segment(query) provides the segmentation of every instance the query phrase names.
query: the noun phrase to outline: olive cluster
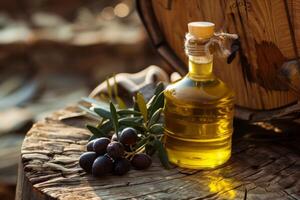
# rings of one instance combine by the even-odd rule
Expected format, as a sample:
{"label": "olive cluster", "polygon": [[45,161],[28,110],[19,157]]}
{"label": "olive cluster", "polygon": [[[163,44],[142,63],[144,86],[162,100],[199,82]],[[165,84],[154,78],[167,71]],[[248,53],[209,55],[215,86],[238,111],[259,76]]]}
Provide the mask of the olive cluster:
{"label": "olive cluster", "polygon": [[130,170],[131,166],[139,170],[145,169],[149,167],[152,162],[151,157],[146,154],[142,153],[131,153],[131,147],[136,145],[138,138],[137,131],[133,128],[125,128],[119,135],[115,134],[110,139],[106,137],[97,138],[91,141],[87,144],[87,151],[81,155],[79,160],[79,164],[86,172],[91,173],[95,176],[102,176],[106,174],[111,173],[118,175],[124,175]]}

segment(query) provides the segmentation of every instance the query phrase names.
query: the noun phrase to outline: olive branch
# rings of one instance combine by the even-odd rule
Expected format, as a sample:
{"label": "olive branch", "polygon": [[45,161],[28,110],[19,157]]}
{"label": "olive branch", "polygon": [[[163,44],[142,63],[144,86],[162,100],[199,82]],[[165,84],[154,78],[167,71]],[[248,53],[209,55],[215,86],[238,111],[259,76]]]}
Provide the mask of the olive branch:
{"label": "olive branch", "polygon": [[[108,79],[106,80],[108,92],[108,97],[103,94],[100,95],[101,100],[86,97],[81,100],[88,103],[91,105],[89,108],[79,105],[80,108],[98,120],[98,126],[86,125],[87,129],[93,134],[90,139],[91,140],[101,137],[111,137],[114,132],[119,139],[119,134],[124,128],[131,127],[137,130],[138,134],[138,141],[136,145],[130,147],[130,152],[126,152],[127,157],[135,154],[136,153],[145,153],[151,156],[157,154],[162,164],[166,168],[170,168],[167,154],[162,141],[164,130],[161,113],[164,105],[164,87],[163,83],[159,83],[156,87],[153,97],[147,102],[142,94],[138,92],[135,97],[133,97],[133,108],[128,108],[122,99],[118,95],[118,88],[114,77],[115,84],[112,87],[109,83]],[[116,101],[116,104],[112,103]]]}

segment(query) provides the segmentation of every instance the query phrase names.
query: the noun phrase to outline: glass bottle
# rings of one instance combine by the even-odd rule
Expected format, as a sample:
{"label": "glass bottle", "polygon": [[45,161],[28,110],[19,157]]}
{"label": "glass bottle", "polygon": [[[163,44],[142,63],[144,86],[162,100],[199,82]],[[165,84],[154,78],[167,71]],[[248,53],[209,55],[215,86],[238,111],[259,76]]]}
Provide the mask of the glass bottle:
{"label": "glass bottle", "polygon": [[231,157],[231,140],[233,129],[233,123],[234,95],[232,90],[228,88],[225,84],[213,74],[213,54],[209,51],[205,51],[206,45],[214,34],[214,24],[207,22],[193,22],[188,24],[189,34],[193,37],[203,42],[200,45],[191,47],[186,44],[186,49],[189,59],[189,71],[187,75],[180,80],[169,85],[164,92],[165,98],[164,117],[165,115],[165,136],[164,141],[170,162],[180,167],[194,169],[203,169],[216,167],[226,162]]}

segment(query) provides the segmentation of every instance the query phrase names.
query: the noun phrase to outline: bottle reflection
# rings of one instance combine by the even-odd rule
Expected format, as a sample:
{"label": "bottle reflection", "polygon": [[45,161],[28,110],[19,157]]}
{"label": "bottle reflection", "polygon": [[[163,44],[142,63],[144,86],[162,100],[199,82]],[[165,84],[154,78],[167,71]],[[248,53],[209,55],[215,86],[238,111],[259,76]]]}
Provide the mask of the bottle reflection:
{"label": "bottle reflection", "polygon": [[237,195],[237,193],[235,189],[236,185],[235,186],[233,180],[229,179],[225,179],[225,178],[219,175],[218,176],[214,176],[210,177],[209,185],[208,186],[211,193],[218,193],[218,196],[222,199],[235,199]]}

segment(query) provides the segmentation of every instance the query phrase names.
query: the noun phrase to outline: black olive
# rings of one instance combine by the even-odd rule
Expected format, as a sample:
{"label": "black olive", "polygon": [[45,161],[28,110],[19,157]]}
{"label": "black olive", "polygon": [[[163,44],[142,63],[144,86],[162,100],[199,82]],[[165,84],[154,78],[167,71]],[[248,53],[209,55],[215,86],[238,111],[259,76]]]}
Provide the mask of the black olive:
{"label": "black olive", "polygon": [[124,158],[119,158],[121,159],[116,160],[114,164],[114,174],[119,175],[123,175],[127,173],[130,169],[130,161],[128,159]]}
{"label": "black olive", "polygon": [[93,140],[89,142],[88,143],[86,147],[87,147],[87,151],[94,151],[93,146],[94,143],[96,139]]}
{"label": "black olive", "polygon": [[146,154],[140,153],[142,154],[138,154],[134,155],[131,161],[132,166],[139,170],[142,170],[148,168],[152,164],[152,160],[151,157]]}
{"label": "black olive", "polygon": [[107,174],[111,172],[112,172],[113,168],[113,161],[109,156],[105,155],[103,156],[99,156],[94,162],[92,166],[92,174],[95,176],[102,176]]}
{"label": "black olive", "polygon": [[118,142],[112,142],[109,144],[108,145],[106,150],[108,155],[114,159],[116,159],[122,157],[124,154],[124,148],[122,144]]}
{"label": "black olive", "polygon": [[129,128],[131,127],[127,128],[123,129],[123,130],[120,135],[120,142],[125,145],[135,145],[137,142],[138,137],[137,135],[137,131],[133,128]]}
{"label": "black olive", "polygon": [[101,137],[103,138],[99,138],[94,141],[93,146],[94,152],[95,152],[99,155],[104,155],[106,153],[106,149],[109,143],[110,143],[110,139],[105,137]]}
{"label": "black olive", "polygon": [[84,169],[86,172],[90,173],[92,170],[92,166],[94,162],[94,161],[97,157],[97,154],[94,152],[86,152],[82,154],[79,159],[79,164],[83,170]]}

